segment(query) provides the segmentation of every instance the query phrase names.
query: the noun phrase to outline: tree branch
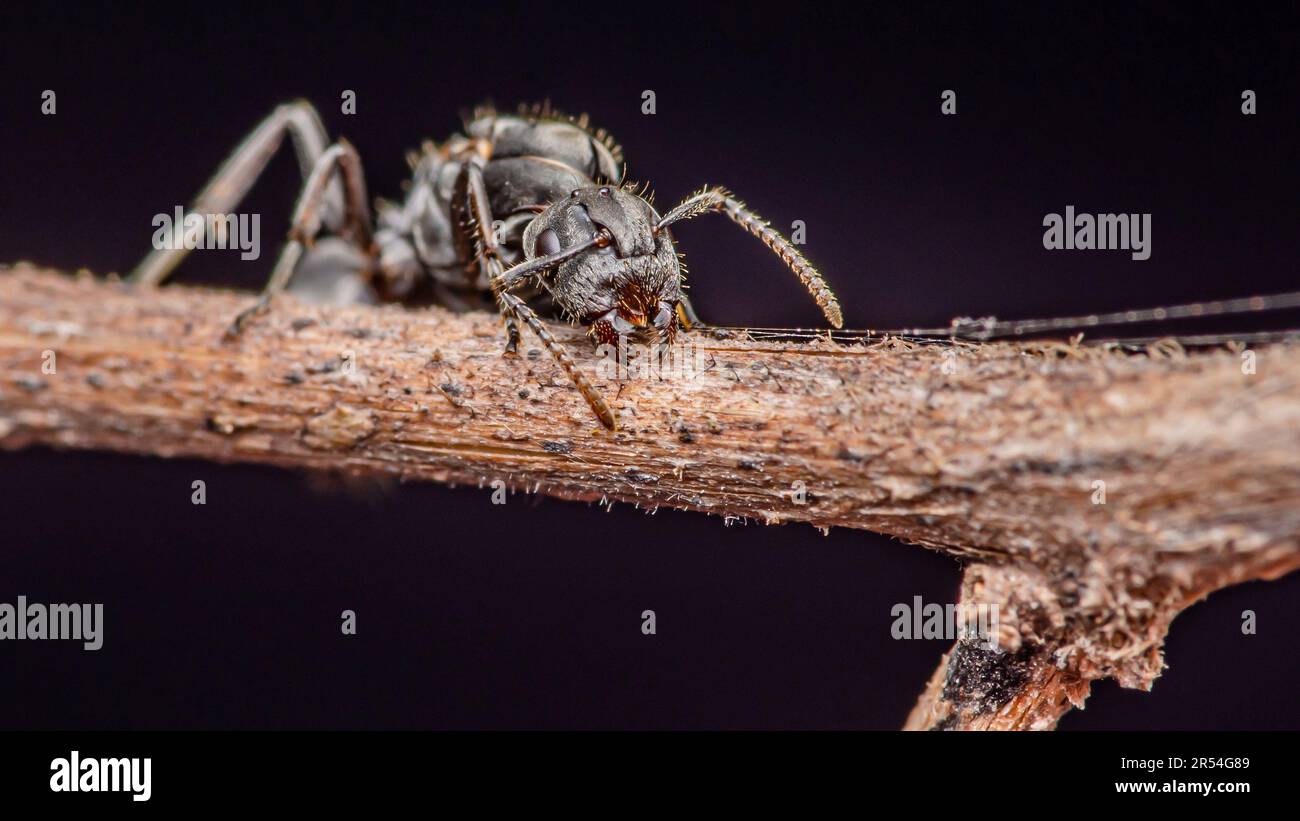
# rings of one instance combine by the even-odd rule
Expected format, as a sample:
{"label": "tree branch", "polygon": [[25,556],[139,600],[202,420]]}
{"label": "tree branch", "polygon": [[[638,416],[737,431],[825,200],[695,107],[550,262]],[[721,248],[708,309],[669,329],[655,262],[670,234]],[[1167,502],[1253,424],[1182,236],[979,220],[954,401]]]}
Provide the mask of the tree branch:
{"label": "tree branch", "polygon": [[1111,675],[1129,687],[1148,687],[1160,672],[1162,639],[1176,612],[1215,589],[1249,579],[1274,577],[1300,566],[1300,347],[1283,345],[1255,348],[1255,374],[1244,373],[1239,352],[1223,349],[1188,354],[1164,345],[1142,354],[1062,343],[917,346],[896,340],[862,346],[765,342],[686,335],[697,356],[663,379],[608,379],[580,330],[558,326],[556,333],[622,417],[619,432],[606,432],[540,345],[526,337],[519,356],[502,356],[502,327],[494,316],[392,308],[317,309],[284,297],[237,342],[223,341],[223,329],[252,296],[188,288],[143,289],[22,267],[0,271],[0,449],[45,445],[390,475],[479,486],[493,481],[562,498],[677,507],[731,517],[867,529],[940,550],[967,561],[962,603],[999,607],[998,650],[959,640],[913,711],[908,727],[1048,727],[1086,696],[1090,681]]}

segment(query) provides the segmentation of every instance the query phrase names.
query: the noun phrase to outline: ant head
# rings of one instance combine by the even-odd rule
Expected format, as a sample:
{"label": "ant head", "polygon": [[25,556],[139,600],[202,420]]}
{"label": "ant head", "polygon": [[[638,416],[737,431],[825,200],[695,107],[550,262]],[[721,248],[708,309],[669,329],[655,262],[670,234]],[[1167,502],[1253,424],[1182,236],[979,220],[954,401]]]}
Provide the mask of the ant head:
{"label": "ant head", "polygon": [[554,254],[574,246],[595,241],[593,247],[559,264],[546,284],[561,309],[589,326],[591,335],[601,342],[616,344],[620,336],[647,343],[670,343],[676,328],[676,309],[681,296],[681,269],[669,230],[658,228],[659,216],[647,200],[627,188],[605,185],[575,189],[570,195],[548,206],[526,229],[522,244],[528,259]]}

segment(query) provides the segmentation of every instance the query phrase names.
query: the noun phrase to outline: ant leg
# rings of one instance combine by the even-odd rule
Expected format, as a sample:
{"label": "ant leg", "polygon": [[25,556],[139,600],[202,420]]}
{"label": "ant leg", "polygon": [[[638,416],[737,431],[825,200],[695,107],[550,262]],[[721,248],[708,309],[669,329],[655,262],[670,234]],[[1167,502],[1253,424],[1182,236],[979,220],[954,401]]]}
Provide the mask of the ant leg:
{"label": "ant leg", "polygon": [[508,319],[521,321],[533,331],[574,384],[604,426],[611,430],[617,430],[616,416],[602,397],[589,382],[530,306],[511,291],[533,277],[540,276],[565,261],[585,252],[589,249],[609,242],[608,232],[603,232],[590,240],[552,254],[523,261],[495,277],[492,283],[492,289]]}
{"label": "ant leg", "polygon": [[685,200],[661,218],[656,227],[657,232],[678,221],[692,218],[711,211],[721,211],[777,254],[796,275],[815,300],[832,326],[839,328],[843,325],[842,312],[837,299],[815,267],[786,239],[767,222],[722,187],[706,187]]}
{"label": "ant leg", "polygon": [[[303,178],[307,179],[330,142],[319,115],[309,102],[301,100],[279,106],[242,141],[197,196],[187,214],[227,213],[239,204],[260,176],[288,133],[295,148]],[[132,270],[128,280],[150,286],[160,285],[191,251],[183,247],[154,249]],[[336,180],[328,185],[325,221],[332,230],[341,217],[343,206],[343,193]]]}
{"label": "ant leg", "polygon": [[504,310],[509,310],[513,316],[528,326],[548,350],[558,365],[564,370],[603,425],[611,431],[617,430],[616,416],[605,400],[590,383],[569,355],[554,337],[532,308],[516,295],[501,289],[500,298]]}
{"label": "ant leg", "polygon": [[341,139],[321,155],[309,175],[295,209],[288,244],[280,254],[270,278],[254,306],[240,313],[226,332],[229,337],[237,336],[252,319],[266,310],[271,299],[287,286],[306,247],[310,246],[321,229],[323,220],[321,208],[328,205],[329,187],[336,179],[336,171],[343,176],[344,210],[340,233],[370,258],[374,258],[376,250],[372,234],[364,175],[359,155],[349,142]]}
{"label": "ant leg", "polygon": [[461,172],[466,175],[466,191],[470,214],[475,224],[476,232],[475,256],[480,269],[486,273],[506,328],[507,340],[505,352],[516,353],[520,337],[518,323],[512,312],[506,310],[502,300],[502,277],[505,267],[500,257],[500,249],[494,232],[494,220],[491,210],[481,167],[472,162],[466,162]]}

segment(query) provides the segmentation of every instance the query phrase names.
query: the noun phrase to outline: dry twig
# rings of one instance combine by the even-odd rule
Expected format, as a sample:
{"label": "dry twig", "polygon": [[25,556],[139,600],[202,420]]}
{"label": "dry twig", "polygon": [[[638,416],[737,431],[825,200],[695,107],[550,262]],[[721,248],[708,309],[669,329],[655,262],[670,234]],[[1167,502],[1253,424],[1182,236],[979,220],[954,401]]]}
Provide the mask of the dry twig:
{"label": "dry twig", "polygon": [[1092,681],[1111,675],[1129,687],[1149,687],[1162,668],[1160,648],[1172,617],[1190,603],[1225,585],[1279,575],[1300,566],[1300,346],[1278,345],[1256,349],[1256,373],[1244,374],[1239,353],[1225,349],[1189,354],[1167,346],[1140,355],[1060,343],[914,346],[897,340],[862,347],[689,337],[699,352],[699,373],[620,381],[600,377],[590,345],[572,328],[558,332],[622,416],[620,432],[605,432],[547,354],[526,343],[517,357],[503,357],[500,325],[492,315],[380,308],[320,309],[284,298],[237,343],[222,341],[225,325],[252,297],[187,287],[151,291],[21,267],[0,272],[0,448],[42,445],[271,464],[477,485],[494,481],[563,498],[671,506],[727,516],[872,530],[949,553],[967,562],[962,601],[1000,607],[1000,648],[995,652],[960,641],[941,665],[907,723],[912,728],[1051,728],[1071,704],[1082,704]]}

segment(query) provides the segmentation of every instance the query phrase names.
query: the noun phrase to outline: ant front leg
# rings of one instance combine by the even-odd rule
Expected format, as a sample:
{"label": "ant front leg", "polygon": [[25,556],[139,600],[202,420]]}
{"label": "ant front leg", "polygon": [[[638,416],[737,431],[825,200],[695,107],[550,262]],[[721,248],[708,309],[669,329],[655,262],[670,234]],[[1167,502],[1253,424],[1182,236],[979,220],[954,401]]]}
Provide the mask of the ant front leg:
{"label": "ant front leg", "polygon": [[596,415],[604,427],[612,431],[617,430],[617,422],[615,414],[603,397],[587,379],[569,355],[554,337],[532,308],[516,295],[503,289],[500,292],[500,301],[505,309],[510,311],[511,315],[528,326],[548,350],[556,362],[565,372]]}
{"label": "ant front leg", "polygon": [[842,312],[837,299],[815,267],[784,237],[742,202],[734,198],[726,189],[719,187],[705,187],[685,200],[661,218],[655,228],[656,233],[676,222],[692,218],[708,212],[721,211],[778,255],[795,274],[817,303],[832,326],[839,329],[843,324]]}
{"label": "ant front leg", "polygon": [[468,199],[469,211],[475,223],[477,235],[475,246],[476,261],[479,269],[486,274],[505,325],[507,336],[505,352],[512,354],[517,351],[520,335],[518,323],[512,312],[507,309],[502,297],[502,276],[505,270],[494,228],[494,218],[492,214],[481,167],[470,160],[465,163],[462,171],[466,176],[466,195]]}
{"label": "ant front leg", "polygon": [[344,214],[341,233],[354,245],[373,261],[376,249],[372,235],[366,188],[360,158],[353,146],[345,140],[340,140],[321,155],[317,161],[298,200],[289,234],[289,243],[281,252],[271,276],[255,304],[238,315],[227,330],[227,337],[237,337],[251,320],[269,307],[270,300],[287,286],[306,247],[311,245],[322,227],[322,208],[328,204],[330,187],[338,171],[342,174],[344,195]]}
{"label": "ant front leg", "polygon": [[603,425],[610,430],[617,430],[617,419],[609,405],[582,373],[576,364],[531,307],[511,291],[535,277],[542,276],[564,262],[584,253],[599,244],[608,242],[608,235],[599,235],[586,242],[581,242],[553,254],[526,260],[507,270],[492,282],[493,291],[497,294],[504,311],[509,311],[509,317],[526,324],[541,341],[556,362],[569,377]]}

